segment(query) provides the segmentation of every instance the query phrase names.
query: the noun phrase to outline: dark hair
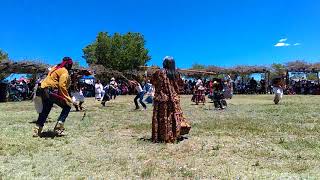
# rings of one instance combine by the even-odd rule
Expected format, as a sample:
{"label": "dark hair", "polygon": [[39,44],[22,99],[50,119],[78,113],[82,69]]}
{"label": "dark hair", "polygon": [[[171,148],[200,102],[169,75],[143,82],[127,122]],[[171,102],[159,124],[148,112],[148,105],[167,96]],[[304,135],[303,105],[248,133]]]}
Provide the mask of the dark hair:
{"label": "dark hair", "polygon": [[65,57],[63,58],[61,63],[57,64],[56,69],[58,69],[64,67],[69,71],[71,70],[73,63],[72,59],[69,57]]}
{"label": "dark hair", "polygon": [[171,57],[165,57],[163,63],[163,68],[166,69],[168,78],[172,80],[174,80],[176,77],[176,71],[175,62],[173,58]]}
{"label": "dark hair", "polygon": [[65,62],[65,63],[64,67],[68,70],[71,70],[73,63],[72,59],[69,57],[65,57],[63,58],[63,62]]}
{"label": "dark hair", "polygon": [[73,60],[69,57],[65,57],[64,56],[63,61],[71,61]]}

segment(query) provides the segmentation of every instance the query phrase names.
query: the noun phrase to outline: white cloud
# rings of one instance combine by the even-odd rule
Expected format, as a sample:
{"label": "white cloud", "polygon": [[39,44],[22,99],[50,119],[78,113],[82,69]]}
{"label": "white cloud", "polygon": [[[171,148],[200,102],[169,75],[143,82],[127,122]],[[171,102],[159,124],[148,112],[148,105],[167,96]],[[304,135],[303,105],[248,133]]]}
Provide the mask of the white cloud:
{"label": "white cloud", "polygon": [[287,41],[287,38],[284,38],[279,40],[280,43],[283,42]]}
{"label": "white cloud", "polygon": [[286,43],[288,39],[289,38],[283,38],[279,40],[274,46],[277,47],[281,47],[294,46],[298,46],[302,44],[300,43],[296,43],[292,44]]}
{"label": "white cloud", "polygon": [[281,42],[279,42],[273,46],[277,47],[281,47],[290,46],[290,44]]}

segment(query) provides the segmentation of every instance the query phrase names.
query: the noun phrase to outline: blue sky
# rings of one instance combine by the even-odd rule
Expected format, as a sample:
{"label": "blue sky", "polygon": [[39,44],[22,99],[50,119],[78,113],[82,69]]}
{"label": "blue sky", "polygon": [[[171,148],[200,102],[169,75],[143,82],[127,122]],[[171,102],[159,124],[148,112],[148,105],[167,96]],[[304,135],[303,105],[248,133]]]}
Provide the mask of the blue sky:
{"label": "blue sky", "polygon": [[69,56],[85,64],[82,54],[82,48],[92,42],[100,31],[125,33],[129,31],[143,33],[152,58],[149,64],[161,65],[163,57],[167,55],[173,56],[176,60],[178,68],[186,68],[195,63],[224,66],[233,66],[242,64],[255,65],[267,65],[275,62],[280,63],[298,59],[310,62],[316,62],[320,60],[320,0],[267,0],[263,1],[255,0],[165,0],[158,1],[144,0],[120,0],[104,1],[92,0],[88,1],[80,0],[76,1],[70,0],[1,0],[0,13],[1,20],[0,27],[0,48],[9,53],[10,58],[15,60],[24,59],[40,59],[47,63],[54,64],[58,63],[63,56]]}

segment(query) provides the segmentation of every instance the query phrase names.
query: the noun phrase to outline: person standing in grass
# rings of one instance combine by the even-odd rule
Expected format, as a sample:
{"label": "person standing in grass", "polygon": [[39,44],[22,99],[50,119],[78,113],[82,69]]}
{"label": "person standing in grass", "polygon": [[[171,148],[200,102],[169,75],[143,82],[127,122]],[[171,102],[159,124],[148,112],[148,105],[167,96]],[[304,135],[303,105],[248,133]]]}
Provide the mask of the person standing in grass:
{"label": "person standing in grass", "polygon": [[59,117],[56,125],[54,131],[59,135],[63,135],[64,129],[64,123],[70,111],[72,104],[72,100],[68,93],[68,89],[70,85],[70,79],[68,70],[71,70],[73,63],[72,59],[69,57],[64,57],[61,63],[53,67],[49,72],[47,76],[41,83],[40,87],[37,89],[36,94],[41,97],[42,101],[42,109],[39,114],[38,119],[35,126],[33,130],[33,136],[36,137],[41,136],[42,130],[48,116],[54,103],[62,108],[62,111]]}
{"label": "person standing in grass", "polygon": [[221,79],[216,79],[213,83],[213,94],[212,98],[214,103],[215,108],[218,109],[222,110],[225,109],[224,105],[226,105],[226,102],[224,98],[223,89],[223,84]]}
{"label": "person standing in grass", "polygon": [[75,84],[72,88],[71,93],[71,95],[74,107],[76,108],[76,111],[79,111],[79,107],[81,112],[84,109],[83,106],[83,105],[85,98],[83,94],[83,89],[79,84]]}
{"label": "person standing in grass", "polygon": [[101,103],[103,106],[106,106],[106,102],[111,100],[110,90],[110,86],[108,83],[104,88],[104,92],[105,92],[103,97]]}
{"label": "person standing in grass", "polygon": [[285,87],[285,85],[284,78],[282,77],[277,77],[273,79],[273,91],[275,95],[274,99],[274,103],[277,104],[279,103],[283,96],[283,91]]}
{"label": "person standing in grass", "polygon": [[180,105],[179,88],[178,86],[179,76],[176,71],[175,62],[172,57],[166,56],[163,62],[163,69],[158,70],[152,75],[151,82],[155,88],[154,103],[153,115],[152,120],[152,141],[156,143],[161,142],[169,143],[173,143],[177,141],[183,135],[189,133],[191,127],[183,116],[183,114]]}
{"label": "person standing in grass", "polygon": [[148,97],[144,100],[149,104],[152,104],[154,95],[154,89],[151,83],[150,84],[150,80],[147,80],[147,82],[144,86],[144,88],[143,88],[147,96]]}
{"label": "person standing in grass", "polygon": [[109,89],[111,97],[112,100],[112,96],[114,100],[116,98],[118,89],[118,85],[114,77],[112,77],[109,85]]}
{"label": "person standing in grass", "polygon": [[96,100],[100,101],[102,97],[103,97],[105,92],[104,91],[103,85],[102,85],[100,80],[97,80],[96,84],[95,85],[95,96]]}
{"label": "person standing in grass", "polygon": [[145,111],[147,107],[146,106],[144,102],[143,103],[143,99],[145,92],[142,88],[140,84],[141,83],[136,82],[138,81],[132,80],[134,81],[129,81],[135,88],[137,92],[137,94],[135,98],[134,97],[134,101],[136,108],[135,108],[136,110],[140,109],[139,105],[138,104],[138,100],[137,102],[138,98],[140,103],[143,107]]}

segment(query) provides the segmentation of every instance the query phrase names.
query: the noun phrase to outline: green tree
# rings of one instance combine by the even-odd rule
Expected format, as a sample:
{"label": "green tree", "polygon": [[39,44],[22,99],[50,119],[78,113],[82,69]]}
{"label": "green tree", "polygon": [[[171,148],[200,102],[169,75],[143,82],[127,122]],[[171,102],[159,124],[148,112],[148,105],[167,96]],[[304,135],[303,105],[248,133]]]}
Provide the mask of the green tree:
{"label": "green tree", "polygon": [[75,60],[73,63],[73,66],[72,67],[76,69],[79,69],[83,67],[81,66],[79,61]]}
{"label": "green tree", "polygon": [[129,33],[122,35],[116,32],[113,36],[109,36],[107,32],[100,32],[94,42],[83,49],[83,58],[85,58],[88,64],[91,65],[97,64],[102,65],[107,68],[115,69],[120,71],[137,69],[140,66],[146,65],[146,63],[150,60],[150,56],[148,55],[148,51],[145,47],[145,41],[143,36],[139,33],[133,33],[129,32]]}
{"label": "green tree", "polygon": [[307,80],[318,80],[317,73],[307,73],[306,76]]}
{"label": "green tree", "polygon": [[277,63],[273,63],[271,66],[271,73],[276,76],[281,75],[285,73],[286,73],[286,69],[284,65],[282,64]]}
{"label": "green tree", "polygon": [[97,43],[95,42],[89,45],[84,48],[83,49],[83,54],[84,52],[83,58],[87,60],[85,61],[89,64],[94,64],[98,61],[97,60],[95,56],[95,52],[97,45]]}
{"label": "green tree", "polygon": [[192,65],[191,69],[198,70],[206,69],[208,67],[205,65],[196,63]]}
{"label": "green tree", "polygon": [[271,65],[270,74],[270,80],[274,79],[275,77],[286,74],[286,69],[284,65],[279,63],[274,63]]}
{"label": "green tree", "polygon": [[2,62],[4,60],[8,59],[8,54],[7,53],[0,49],[0,62]]}
{"label": "green tree", "polygon": [[[0,64],[3,60],[7,60],[8,58],[8,54],[2,50],[0,48]],[[6,77],[7,77],[8,74],[1,72],[0,73],[0,81],[4,79]]]}

